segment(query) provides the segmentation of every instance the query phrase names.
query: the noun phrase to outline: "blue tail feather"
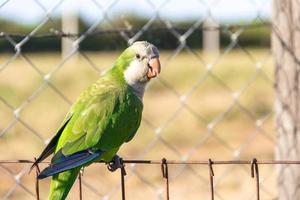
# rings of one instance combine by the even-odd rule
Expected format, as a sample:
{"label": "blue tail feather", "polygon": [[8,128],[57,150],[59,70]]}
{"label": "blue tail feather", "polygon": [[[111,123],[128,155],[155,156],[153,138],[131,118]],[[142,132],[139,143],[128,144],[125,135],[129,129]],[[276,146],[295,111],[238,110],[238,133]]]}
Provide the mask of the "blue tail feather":
{"label": "blue tail feather", "polygon": [[61,150],[56,153],[52,160],[52,162],[49,167],[46,168],[39,174],[38,179],[42,179],[62,172],[68,170],[81,166],[97,158],[105,152],[100,150],[96,151],[92,151],[88,149],[89,150],[85,150],[69,155],[65,156],[61,151]]}

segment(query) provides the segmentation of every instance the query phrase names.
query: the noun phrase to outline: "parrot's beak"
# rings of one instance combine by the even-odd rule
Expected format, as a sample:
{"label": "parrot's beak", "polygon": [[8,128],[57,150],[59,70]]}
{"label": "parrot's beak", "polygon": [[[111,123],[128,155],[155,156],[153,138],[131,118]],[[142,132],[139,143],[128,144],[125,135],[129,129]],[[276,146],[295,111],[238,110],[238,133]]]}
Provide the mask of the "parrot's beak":
{"label": "parrot's beak", "polygon": [[148,69],[147,77],[150,79],[155,77],[158,76],[159,72],[160,74],[161,68],[160,61],[158,57],[153,57],[155,58],[151,58],[148,63],[149,71]]}

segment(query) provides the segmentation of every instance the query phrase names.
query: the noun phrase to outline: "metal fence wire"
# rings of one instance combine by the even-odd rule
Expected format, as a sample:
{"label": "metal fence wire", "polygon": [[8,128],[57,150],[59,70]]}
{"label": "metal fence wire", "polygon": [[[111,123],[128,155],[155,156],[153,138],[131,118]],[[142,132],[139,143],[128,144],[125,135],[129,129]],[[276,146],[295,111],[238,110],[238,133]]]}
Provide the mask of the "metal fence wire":
{"label": "metal fence wire", "polygon": [[[165,179],[164,199],[170,200],[170,191],[169,174],[168,165],[207,165],[208,169],[209,184],[210,186],[210,200],[215,200],[214,179],[215,173],[214,175],[213,165],[250,165],[250,174],[252,178],[255,178],[255,183],[256,199],[259,200],[261,199],[260,192],[260,184],[259,165],[299,165],[300,161],[275,160],[259,161],[255,158],[249,161],[245,160],[215,161],[208,159],[208,161],[168,161],[165,157],[160,160],[122,160],[122,166],[120,169],[120,176],[121,198],[122,200],[126,200],[126,194],[125,187],[126,189],[125,177],[127,174],[125,168],[125,163],[130,164],[153,165],[161,165],[161,172],[163,179]],[[39,166],[37,164],[36,169],[36,179],[35,183],[36,195],[36,199],[39,200],[40,198],[39,181],[37,178],[40,172]],[[82,189],[82,184],[83,168],[78,176],[79,190],[78,196],[80,200],[84,199],[83,198]],[[35,161],[26,160],[4,161],[4,160],[0,162],[2,164],[25,163],[29,163],[31,164]]]}
{"label": "metal fence wire", "polygon": [[[103,71],[112,65],[117,56],[122,51],[120,43],[130,44],[143,38],[147,33],[163,31],[168,33],[176,42],[173,49],[161,50],[162,74],[150,84],[144,98],[145,109],[141,126],[134,141],[124,146],[120,152],[126,164],[127,175],[120,180],[119,174],[107,172],[104,165],[95,164],[88,167],[79,177],[80,187],[75,186],[69,196],[70,199],[78,199],[78,193],[84,199],[119,199],[126,186],[126,199],[196,199],[276,199],[277,193],[275,162],[261,161],[274,159],[273,101],[274,97],[273,84],[273,66],[269,45],[262,47],[244,46],[240,39],[249,33],[264,29],[272,29],[270,23],[266,21],[263,12],[270,5],[264,1],[244,1],[257,12],[249,21],[242,23],[221,23],[216,16],[226,1],[196,1],[191,5],[199,7],[199,17],[186,27],[165,17],[164,12],[172,3],[181,3],[177,1],[157,1],[147,0],[141,1],[152,13],[147,22],[137,28],[132,25],[130,19],[126,19],[126,13],[120,18],[123,24],[115,23],[111,14],[123,1],[84,1],[100,15],[81,33],[66,32],[58,28],[54,18],[67,1],[59,0],[48,3],[38,0],[34,0],[35,7],[45,15],[34,28],[26,33],[15,31],[0,30],[0,41],[11,47],[13,52],[0,53],[0,161],[0,199],[46,199],[49,187],[49,181],[35,182],[35,173],[28,174],[32,158],[37,156],[53,135],[70,106],[82,90],[95,81]],[[205,31],[218,31],[228,39],[216,53],[205,53],[203,49],[193,48],[189,40],[196,33]],[[44,41],[50,38],[64,38],[72,42],[72,49],[62,57],[58,52],[33,52],[24,50],[26,46],[37,41]],[[100,36],[104,34],[117,34],[121,41],[111,41],[114,51],[102,51],[98,52],[86,51],[81,46],[86,41],[95,36]],[[0,1],[0,12],[18,2],[10,0]],[[221,24],[213,27],[208,27],[204,24],[208,19]],[[249,165],[252,170],[252,177],[256,177],[256,188],[249,178]],[[50,27],[49,32],[40,32],[45,26]],[[165,180],[166,187],[164,190],[160,169]],[[159,46],[162,41],[153,39],[153,43]],[[162,157],[168,158],[158,161],[151,161]],[[150,166],[141,164],[145,162],[155,164]],[[43,163],[38,167],[43,168],[48,163]],[[196,159],[198,163],[188,163]],[[17,162],[8,162],[4,160],[14,160]],[[184,0],[183,5],[189,4]]]}

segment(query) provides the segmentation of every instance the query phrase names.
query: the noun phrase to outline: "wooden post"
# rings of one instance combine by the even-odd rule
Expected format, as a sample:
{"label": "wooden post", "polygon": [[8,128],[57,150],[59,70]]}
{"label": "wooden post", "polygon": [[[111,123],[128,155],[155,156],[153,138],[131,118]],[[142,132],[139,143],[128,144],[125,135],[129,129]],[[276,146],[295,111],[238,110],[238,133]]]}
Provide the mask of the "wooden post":
{"label": "wooden post", "polygon": [[219,39],[220,41],[219,25],[217,22],[208,17],[203,24],[203,50],[205,54],[214,54],[214,56],[218,55],[219,53],[220,44]]}
{"label": "wooden post", "polygon": [[[276,96],[275,105],[276,123],[277,137],[276,158],[282,160],[300,160],[300,72],[300,4],[299,0],[273,0],[272,33],[272,49],[274,57],[275,69],[275,82]],[[283,200],[300,199],[300,167],[297,165],[283,165],[279,167],[278,186],[279,187],[278,200]]]}
{"label": "wooden post", "polygon": [[[66,1],[64,3],[62,15],[62,31],[65,33],[72,33],[77,34],[78,32],[79,27],[78,26],[78,10],[75,3],[71,1]],[[62,38],[62,44],[61,42],[62,48],[62,58],[64,58],[70,54],[70,53],[73,49],[73,42],[75,41],[76,37],[72,38]]]}

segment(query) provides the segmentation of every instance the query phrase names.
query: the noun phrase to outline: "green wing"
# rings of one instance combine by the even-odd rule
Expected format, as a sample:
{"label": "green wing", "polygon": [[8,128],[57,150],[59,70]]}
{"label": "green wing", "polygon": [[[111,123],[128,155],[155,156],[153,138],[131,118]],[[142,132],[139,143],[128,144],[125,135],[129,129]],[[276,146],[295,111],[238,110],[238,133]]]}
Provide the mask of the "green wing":
{"label": "green wing", "polygon": [[131,139],[139,127],[142,109],[142,102],[127,88],[123,88],[106,78],[102,78],[84,92],[82,94],[71,109],[72,118],[65,128],[59,140],[55,152],[58,152],[61,148],[63,155],[69,155],[86,149],[90,149],[108,151],[114,148],[118,148],[123,143]]}
{"label": "green wing", "polygon": [[73,113],[73,117],[65,129],[61,136],[56,149],[56,153],[61,148],[64,155],[69,155],[95,146],[103,133],[103,129],[105,129],[109,121],[109,116],[112,114],[119,91],[112,85],[108,81],[102,80],[97,82],[82,93],[74,105],[71,109],[71,113]]}

